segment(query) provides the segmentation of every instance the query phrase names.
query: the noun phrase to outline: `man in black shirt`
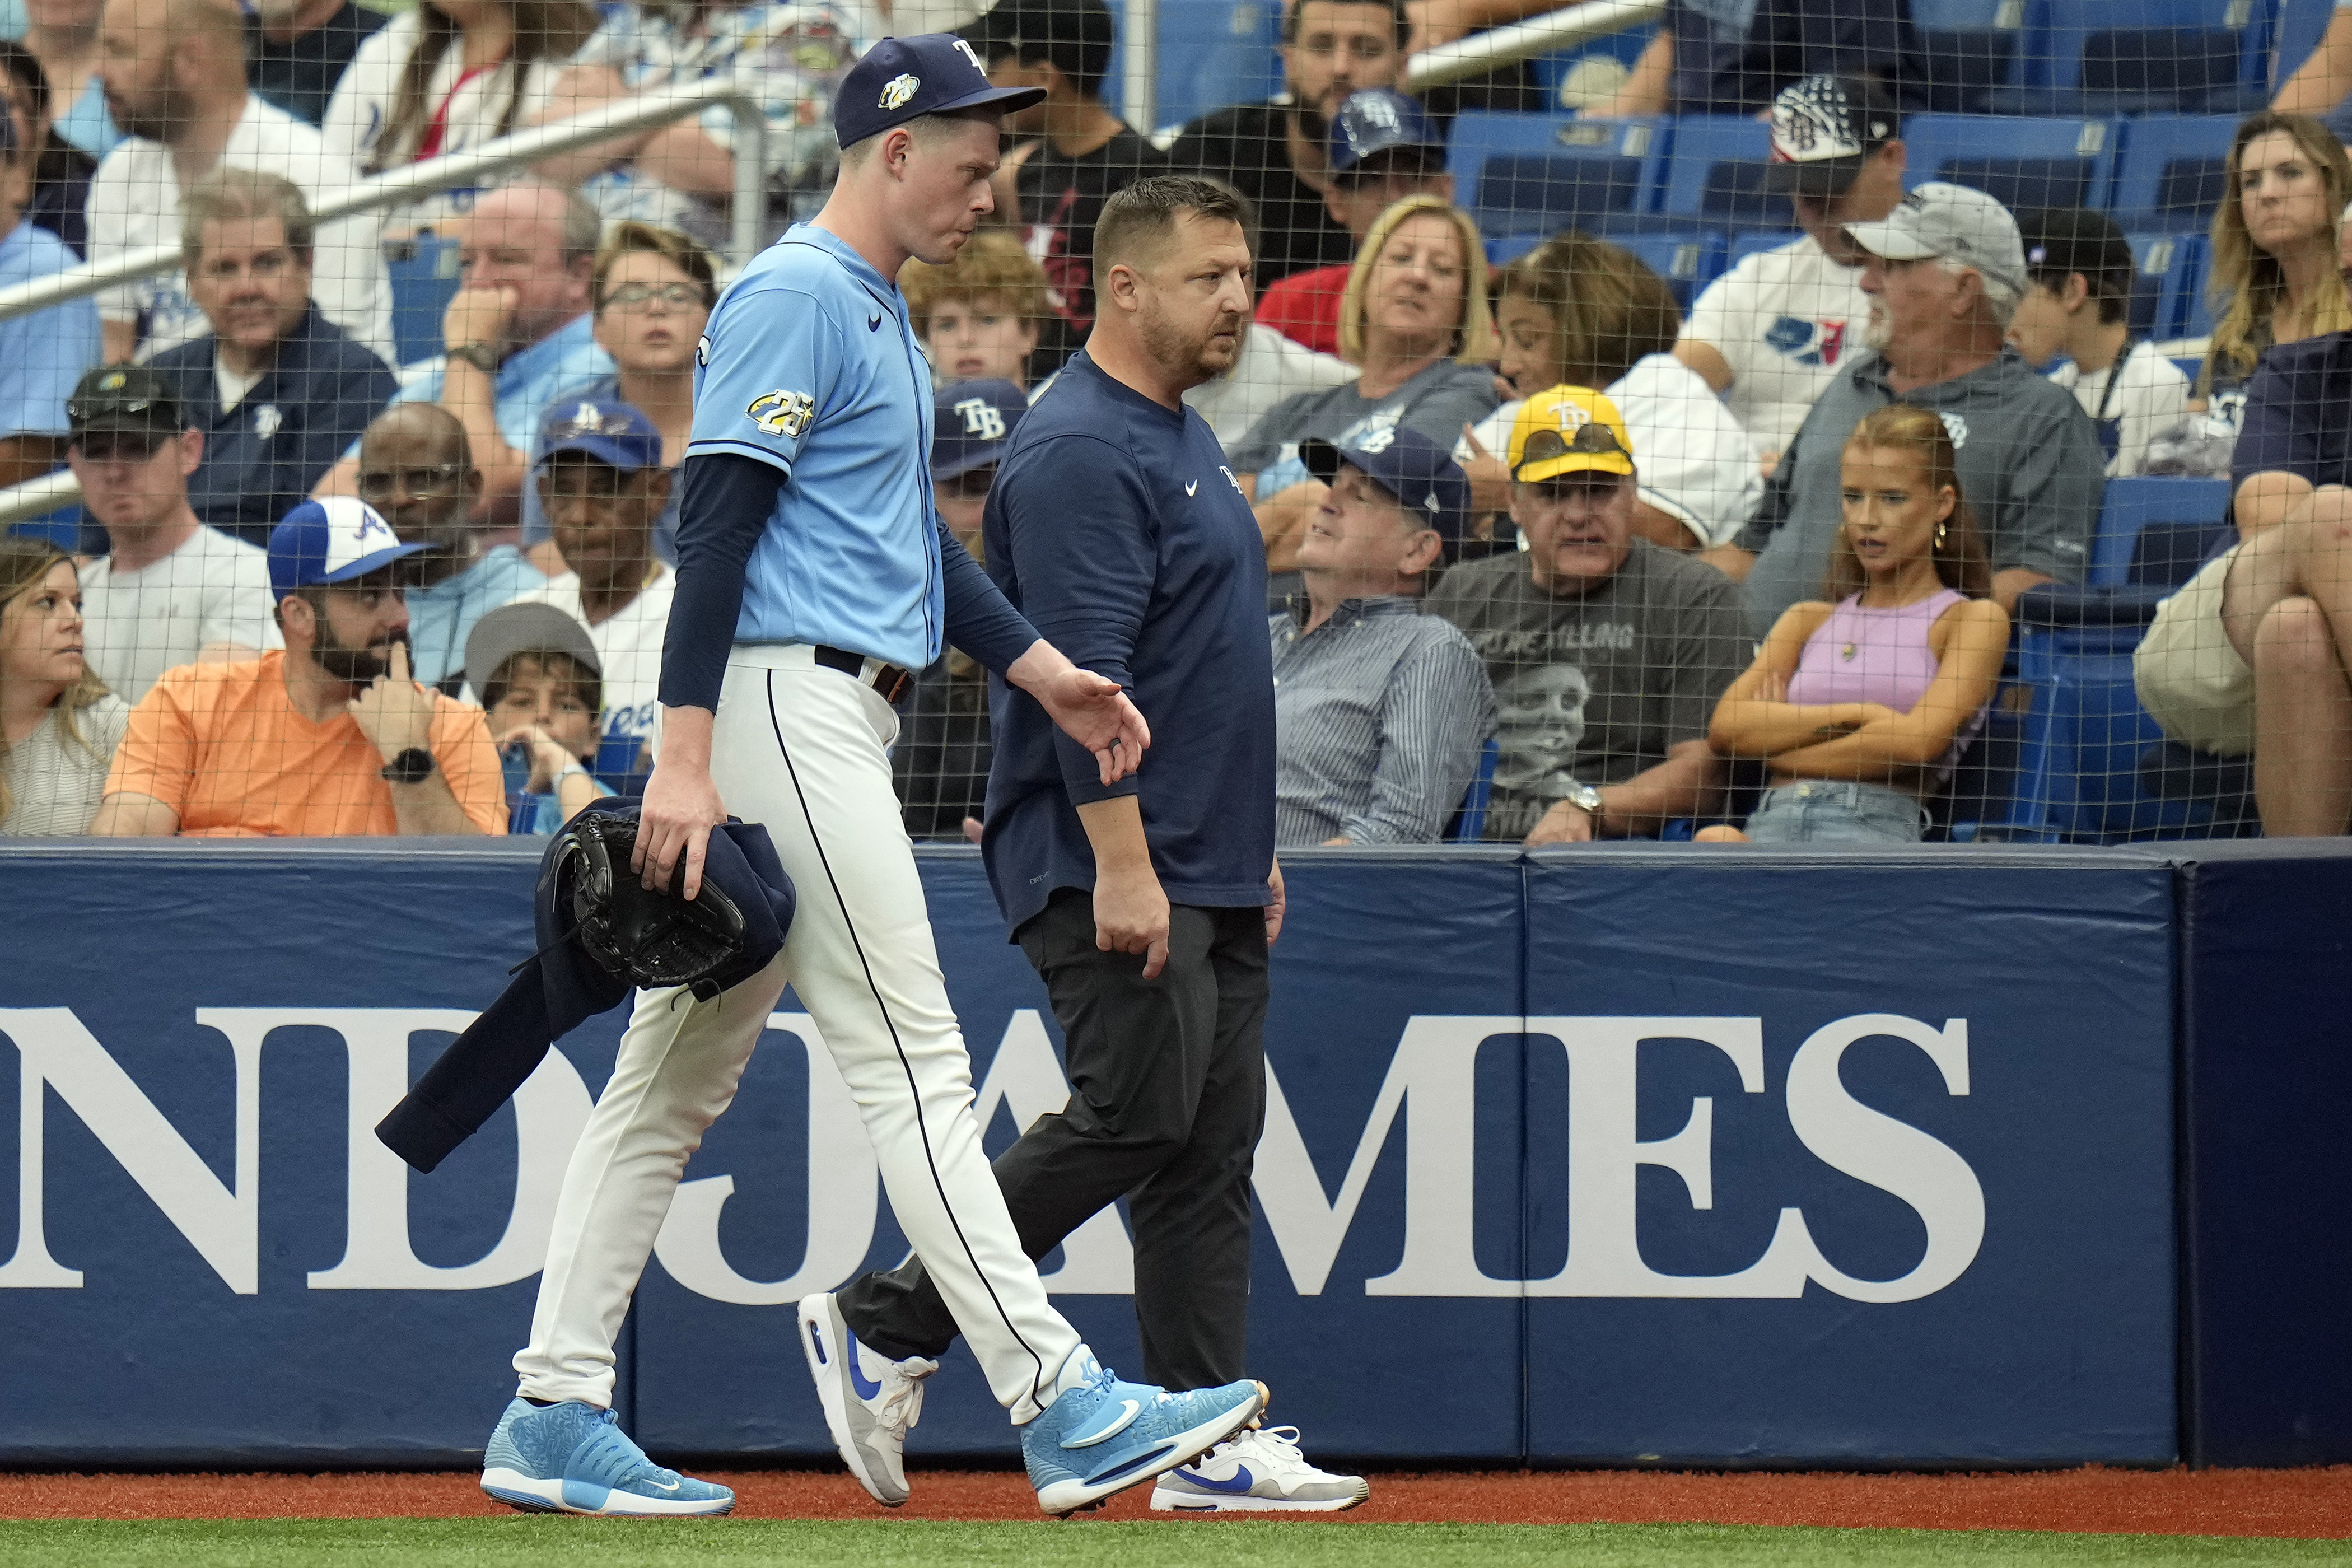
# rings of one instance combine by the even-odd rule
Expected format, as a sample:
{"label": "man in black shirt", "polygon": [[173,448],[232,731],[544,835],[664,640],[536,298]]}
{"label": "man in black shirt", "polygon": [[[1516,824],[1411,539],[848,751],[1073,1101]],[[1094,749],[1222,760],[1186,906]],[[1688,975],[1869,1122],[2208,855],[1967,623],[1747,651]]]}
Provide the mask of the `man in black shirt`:
{"label": "man in black shirt", "polygon": [[1013,148],[996,178],[1012,184],[1011,206],[1024,226],[1026,246],[1046,274],[1048,307],[1029,370],[1038,381],[1052,374],[1085,343],[1095,315],[1091,264],[1095,223],[1107,198],[1142,178],[1169,172],[1169,160],[1105,106],[1099,94],[1114,44],[1114,23],[1104,0],[1003,0],[966,32],[988,62],[989,78],[997,87],[1044,89],[1044,101],[1006,114],[1003,129],[1014,140],[1035,138]]}
{"label": "man in black shirt", "polygon": [[1299,0],[1286,10],[1282,55],[1286,91],[1270,102],[1222,109],[1188,125],[1169,149],[1169,162],[1179,172],[1199,172],[1228,182],[1248,197],[1257,214],[1260,239],[1254,280],[1259,289],[1294,272],[1348,263],[1354,257],[1355,240],[1327,209],[1325,194],[1332,185],[1327,153],[1330,120],[1342,101],[1360,89],[1397,87],[1404,68],[1408,24],[1402,0]]}
{"label": "man in black shirt", "polygon": [[385,22],[385,13],[362,7],[350,0],[257,0],[248,10],[247,32],[248,86],[255,95],[314,126],[321,125],[330,97],[362,42]]}

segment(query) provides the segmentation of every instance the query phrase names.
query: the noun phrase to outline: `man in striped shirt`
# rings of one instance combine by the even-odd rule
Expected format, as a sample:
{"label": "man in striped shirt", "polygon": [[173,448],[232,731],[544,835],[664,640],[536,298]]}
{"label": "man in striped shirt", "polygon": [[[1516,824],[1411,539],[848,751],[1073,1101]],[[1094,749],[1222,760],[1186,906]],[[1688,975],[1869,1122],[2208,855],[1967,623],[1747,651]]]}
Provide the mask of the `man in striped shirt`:
{"label": "man in striped shirt", "polygon": [[1270,626],[1276,683],[1276,845],[1431,843],[1441,837],[1475,770],[1482,743],[1495,730],[1496,707],[1483,663],[1468,640],[1447,621],[1421,614],[1423,585],[1463,539],[1471,502],[1467,479],[1442,445],[1402,425],[1345,447],[1317,438],[1300,443],[1299,458],[1329,489],[1299,545],[1305,590]]}

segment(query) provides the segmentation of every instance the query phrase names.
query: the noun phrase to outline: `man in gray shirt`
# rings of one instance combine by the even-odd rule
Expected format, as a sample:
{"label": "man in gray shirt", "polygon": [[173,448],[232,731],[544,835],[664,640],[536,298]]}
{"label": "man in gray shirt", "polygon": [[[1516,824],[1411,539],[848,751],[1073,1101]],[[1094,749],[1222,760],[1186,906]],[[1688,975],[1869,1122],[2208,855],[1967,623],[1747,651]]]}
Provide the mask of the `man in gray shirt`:
{"label": "man in gray shirt", "polygon": [[2049,581],[2075,582],[2083,571],[2101,499],[2105,461],[2095,427],[2071,395],[2037,374],[2003,339],[2026,283],[2024,255],[2016,222],[1993,198],[1966,187],[1932,182],[1916,187],[1885,221],[1847,224],[1845,232],[1867,255],[1862,286],[1872,300],[1867,342],[1875,352],[1854,362],[1826,387],[1782,458],[1754,517],[1735,542],[1705,557],[1741,582],[1747,628],[1760,638],[1790,605],[1820,596],[1842,518],[1842,449],[1859,420],[1897,400],[1937,412],[1952,437],[1961,489],[1992,554],[1995,599],[2009,610],[2025,589]]}
{"label": "man in gray shirt", "polygon": [[1634,456],[1621,414],[1603,395],[1564,385],[1529,398],[1517,427],[1529,427],[1514,476],[1510,510],[1529,548],[1454,566],[1433,593],[1429,608],[1463,629],[1486,663],[1499,710],[1499,752],[1484,837],[1531,845],[1654,834],[1665,820],[1701,815],[1716,807],[1721,772],[1706,737],[1717,699],[1748,661],[1731,583],[1711,566],[1633,536]]}
{"label": "man in gray shirt", "polygon": [[1299,445],[1307,468],[1328,488],[1299,544],[1305,591],[1271,622],[1276,717],[1276,845],[1430,843],[1439,839],[1475,771],[1482,742],[1493,731],[1496,708],[1477,652],[1451,623],[1420,614],[1424,581],[1464,536],[1469,515],[1469,482],[1444,446],[1402,426],[1349,447],[1312,437]]}

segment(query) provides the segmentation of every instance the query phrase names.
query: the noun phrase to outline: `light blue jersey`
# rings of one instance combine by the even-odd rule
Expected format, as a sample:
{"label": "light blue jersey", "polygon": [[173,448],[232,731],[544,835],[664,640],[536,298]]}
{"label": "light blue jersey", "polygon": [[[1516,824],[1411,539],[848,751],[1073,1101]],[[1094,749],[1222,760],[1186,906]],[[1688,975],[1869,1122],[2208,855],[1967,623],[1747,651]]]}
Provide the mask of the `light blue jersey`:
{"label": "light blue jersey", "polygon": [[897,289],[835,235],[803,223],[764,251],[719,299],[701,347],[689,456],[738,454],[782,469],[789,478],[749,561],[735,640],[740,643],[801,643],[835,647],[913,669],[925,668],[941,655],[944,613],[940,556],[927,460],[933,437],[929,372]]}

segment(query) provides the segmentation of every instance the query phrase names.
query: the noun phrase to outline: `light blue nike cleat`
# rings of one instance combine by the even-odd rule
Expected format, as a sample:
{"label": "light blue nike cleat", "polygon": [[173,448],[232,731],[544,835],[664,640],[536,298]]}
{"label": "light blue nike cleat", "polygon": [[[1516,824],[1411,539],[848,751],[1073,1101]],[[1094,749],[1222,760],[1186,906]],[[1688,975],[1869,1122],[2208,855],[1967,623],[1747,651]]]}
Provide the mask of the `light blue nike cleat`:
{"label": "light blue nike cleat", "polygon": [[600,1516],[665,1517],[724,1515],[735,1507],[735,1496],[729,1489],[688,1478],[654,1464],[620,1428],[613,1413],[575,1400],[540,1407],[518,1396],[506,1409],[487,1447],[480,1485],[489,1498],[520,1510]]}
{"label": "light blue nike cleat", "polygon": [[1095,1506],[1114,1493],[1192,1460],[1255,1419],[1269,1397],[1264,1384],[1245,1380],[1210,1389],[1171,1394],[1160,1387],[1120,1382],[1112,1372],[1096,1363],[1087,1383],[1064,1394],[1023,1429],[1023,1448],[1029,1474],[1042,1510],[1057,1517]]}

